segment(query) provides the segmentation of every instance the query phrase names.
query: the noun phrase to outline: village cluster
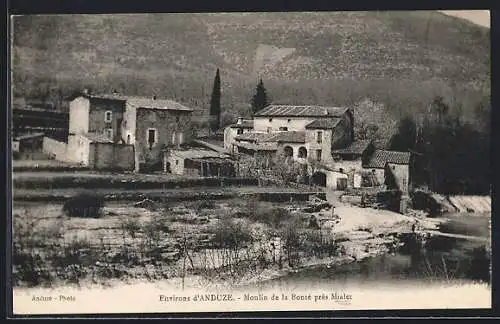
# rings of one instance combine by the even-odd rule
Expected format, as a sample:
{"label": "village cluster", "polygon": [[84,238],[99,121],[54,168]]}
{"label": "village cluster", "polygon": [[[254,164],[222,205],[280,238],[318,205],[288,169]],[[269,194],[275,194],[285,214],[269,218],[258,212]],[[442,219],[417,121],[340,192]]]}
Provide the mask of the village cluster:
{"label": "village cluster", "polygon": [[79,164],[90,169],[138,172],[145,169],[180,175],[211,177],[233,177],[238,175],[240,157],[270,159],[279,155],[305,166],[312,184],[337,190],[352,188],[385,186],[389,189],[396,189],[405,194],[409,192],[411,181],[411,152],[389,151],[375,148],[373,142],[368,140],[355,140],[353,108],[315,106],[269,105],[254,114],[252,119],[238,118],[237,122],[224,128],[224,147],[197,138],[192,126],[192,109],[172,100],[161,99],[154,97],[132,97],[116,93],[108,94],[95,94],[85,90],[70,99],[69,112],[69,134],[66,142],[55,140],[42,134],[16,138],[13,147],[15,151],[23,148],[23,142],[32,143],[38,138],[45,153],[60,161]]}

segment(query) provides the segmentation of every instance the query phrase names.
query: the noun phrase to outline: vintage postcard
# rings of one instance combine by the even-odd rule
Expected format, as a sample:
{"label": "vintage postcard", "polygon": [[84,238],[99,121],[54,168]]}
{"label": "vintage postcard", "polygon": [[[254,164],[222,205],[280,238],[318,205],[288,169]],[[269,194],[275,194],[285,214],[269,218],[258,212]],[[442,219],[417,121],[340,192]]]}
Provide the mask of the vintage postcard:
{"label": "vintage postcard", "polygon": [[12,300],[14,315],[172,313],[272,311],[491,308],[491,209],[489,157],[490,127],[490,20],[488,11],[362,11],[358,12],[302,12],[12,15],[11,19],[12,203]]}

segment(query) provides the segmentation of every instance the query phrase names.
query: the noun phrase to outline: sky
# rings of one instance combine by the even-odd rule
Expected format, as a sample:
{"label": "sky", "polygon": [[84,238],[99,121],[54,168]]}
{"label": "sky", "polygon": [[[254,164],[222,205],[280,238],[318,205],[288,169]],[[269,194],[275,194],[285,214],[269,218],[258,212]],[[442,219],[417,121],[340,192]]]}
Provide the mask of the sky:
{"label": "sky", "polygon": [[490,10],[442,10],[441,12],[446,14],[452,16],[463,18],[468,20],[474,23],[485,27],[490,28]]}

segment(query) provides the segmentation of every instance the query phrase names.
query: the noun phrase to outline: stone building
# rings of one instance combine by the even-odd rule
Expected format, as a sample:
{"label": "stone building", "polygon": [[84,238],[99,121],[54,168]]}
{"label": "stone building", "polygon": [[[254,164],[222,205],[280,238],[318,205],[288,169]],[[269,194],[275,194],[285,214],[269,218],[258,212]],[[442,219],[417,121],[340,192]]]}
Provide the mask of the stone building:
{"label": "stone building", "polygon": [[191,140],[191,115],[194,110],[174,101],[165,99],[125,96],[116,93],[110,94],[92,94],[87,91],[71,99],[69,107],[69,126],[68,147],[66,156],[67,160],[89,165],[90,156],[97,156],[90,151],[90,143],[106,143],[115,147],[111,150],[102,150],[110,154],[119,156],[110,156],[109,159],[120,160],[130,160],[129,154],[133,155],[133,170],[138,171],[142,165],[149,168],[157,167],[160,171],[162,167],[162,150],[169,146],[178,146]]}
{"label": "stone building", "polygon": [[260,146],[267,151],[271,145],[276,147],[276,153],[291,157],[296,161],[306,163],[308,159],[312,158],[323,163],[332,163],[331,149],[344,147],[352,142],[354,135],[352,110],[348,108],[311,106],[269,105],[254,115],[252,121],[245,121],[241,120],[236,124],[230,125],[225,131],[225,147],[232,152],[240,152],[249,150],[258,151]]}

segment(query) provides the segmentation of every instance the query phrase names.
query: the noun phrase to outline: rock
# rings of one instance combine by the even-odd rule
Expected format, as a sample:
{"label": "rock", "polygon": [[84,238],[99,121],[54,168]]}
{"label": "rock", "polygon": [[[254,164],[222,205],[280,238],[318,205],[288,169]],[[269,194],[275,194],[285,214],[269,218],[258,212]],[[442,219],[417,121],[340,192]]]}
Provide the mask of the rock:
{"label": "rock", "polygon": [[157,204],[153,201],[149,199],[145,198],[147,199],[145,199],[134,204],[134,207],[150,209],[154,209],[153,210],[157,208]]}

